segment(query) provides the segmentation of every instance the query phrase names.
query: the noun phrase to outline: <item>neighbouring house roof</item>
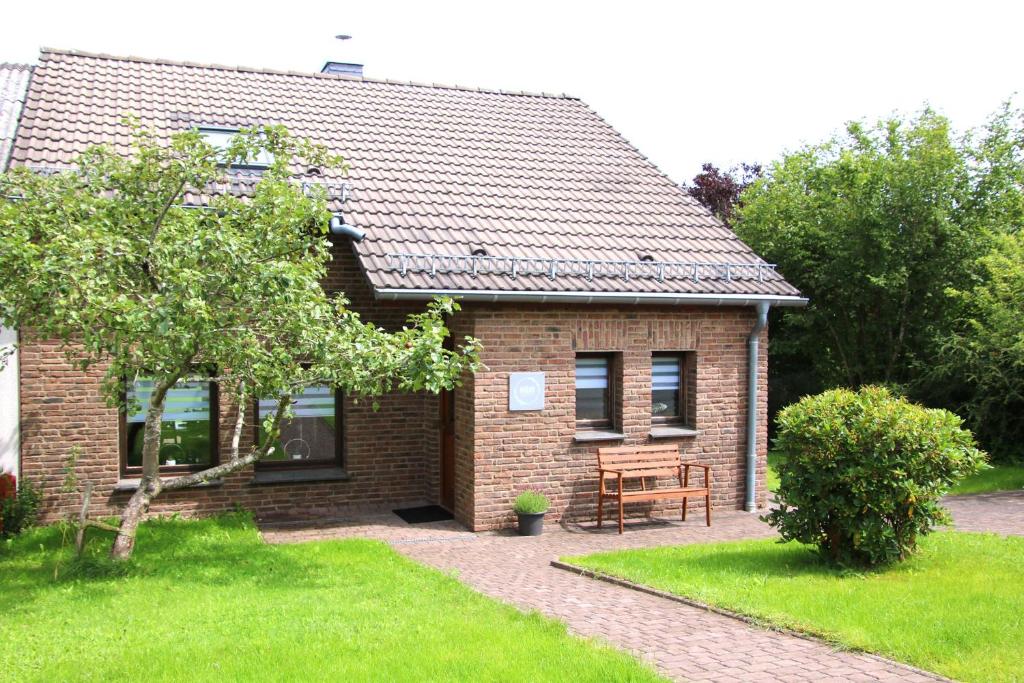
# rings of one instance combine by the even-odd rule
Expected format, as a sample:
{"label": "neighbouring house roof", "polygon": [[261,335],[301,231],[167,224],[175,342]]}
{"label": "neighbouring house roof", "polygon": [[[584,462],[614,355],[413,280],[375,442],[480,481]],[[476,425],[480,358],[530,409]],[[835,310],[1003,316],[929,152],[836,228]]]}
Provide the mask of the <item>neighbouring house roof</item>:
{"label": "neighbouring house roof", "polygon": [[366,230],[366,239],[352,246],[377,296],[396,297],[443,291],[493,297],[593,293],[593,299],[617,294],[735,298],[778,298],[798,303],[800,294],[717,219],[671,181],[587,105],[574,97],[488,90],[119,57],[44,49],[33,76],[12,161],[35,167],[64,167],[89,145],[106,142],[127,153],[129,140],[122,118],[128,113],[163,135],[201,125],[236,126],[278,123],[345,156],[351,165],[344,203],[334,202],[348,223]]}
{"label": "neighbouring house roof", "polygon": [[18,124],[19,118],[32,71],[32,66],[20,64],[0,63],[0,172],[6,169]]}

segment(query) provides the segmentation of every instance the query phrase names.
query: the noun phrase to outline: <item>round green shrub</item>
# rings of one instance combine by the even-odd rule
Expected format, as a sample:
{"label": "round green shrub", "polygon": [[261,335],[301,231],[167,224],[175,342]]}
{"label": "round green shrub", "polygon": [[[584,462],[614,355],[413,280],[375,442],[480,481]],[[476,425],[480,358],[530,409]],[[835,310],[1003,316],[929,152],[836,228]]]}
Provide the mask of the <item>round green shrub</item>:
{"label": "round green shrub", "polygon": [[951,520],[938,501],[959,479],[982,468],[986,456],[977,449],[972,433],[962,428],[962,420],[947,410],[922,408],[879,387],[867,386],[856,392],[840,388],[805,398],[781,411],[778,418],[779,429],[775,447],[783,457],[779,466],[779,507],[763,518],[787,541],[794,540],[818,546],[825,558],[839,565],[872,566],[900,561],[915,551],[918,537]]}
{"label": "round green shrub", "polygon": [[514,504],[514,512],[518,514],[534,514],[546,512],[549,507],[549,502],[548,498],[539,492],[529,491],[525,491],[516,498]]}

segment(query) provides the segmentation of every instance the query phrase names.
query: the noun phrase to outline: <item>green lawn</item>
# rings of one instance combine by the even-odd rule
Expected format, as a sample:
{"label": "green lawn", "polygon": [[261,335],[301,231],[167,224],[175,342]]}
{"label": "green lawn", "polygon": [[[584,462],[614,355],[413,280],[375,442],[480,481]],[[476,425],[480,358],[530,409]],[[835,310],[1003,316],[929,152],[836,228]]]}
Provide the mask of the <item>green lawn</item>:
{"label": "green lawn", "polygon": [[[380,542],[361,540],[318,542],[287,546],[264,546],[248,516],[240,514],[194,522],[167,520],[147,523],[140,528],[137,554],[126,574],[118,577],[99,559],[69,574],[68,550],[59,551],[61,532],[52,527],[34,530],[0,547],[0,679],[15,681],[351,680],[364,681],[618,680],[659,681],[654,672],[626,654],[568,635],[564,625],[535,614],[525,614],[473,592],[452,577],[409,561]],[[91,557],[102,558],[110,537],[102,537],[90,546]],[[53,580],[56,556],[63,557],[61,578]]]}
{"label": "green lawn", "polygon": [[1024,489],[1024,466],[1016,465],[997,465],[964,480],[953,489],[951,493],[955,495],[962,494],[971,494],[1010,490],[1019,490]]}
{"label": "green lawn", "polygon": [[767,456],[767,480],[766,487],[769,492],[774,493],[778,491],[780,481],[778,471],[778,466],[783,457],[775,452],[769,452]]}
{"label": "green lawn", "polygon": [[964,681],[1011,681],[1024,679],[1024,538],[940,531],[924,539],[918,556],[886,571],[848,574],[827,568],[813,551],[796,543],[780,544],[771,539],[625,551],[564,559],[576,564],[752,616],[766,622],[812,633],[849,647],[871,651]]}
{"label": "green lawn", "polygon": [[[951,495],[959,495],[1024,489],[1024,466],[1018,465],[998,465],[965,479],[952,489]],[[780,455],[774,452],[769,452],[767,459],[768,463],[767,472],[767,490],[773,493],[778,490],[779,483],[778,466],[782,459]]]}

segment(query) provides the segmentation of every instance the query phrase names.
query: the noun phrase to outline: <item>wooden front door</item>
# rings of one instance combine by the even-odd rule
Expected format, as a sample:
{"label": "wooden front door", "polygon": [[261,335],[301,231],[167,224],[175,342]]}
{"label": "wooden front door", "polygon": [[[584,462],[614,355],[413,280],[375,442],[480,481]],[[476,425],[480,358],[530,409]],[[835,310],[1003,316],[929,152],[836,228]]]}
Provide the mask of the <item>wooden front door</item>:
{"label": "wooden front door", "polygon": [[454,510],[454,475],[455,453],[455,394],[453,390],[441,390],[440,399],[440,504],[450,510]]}

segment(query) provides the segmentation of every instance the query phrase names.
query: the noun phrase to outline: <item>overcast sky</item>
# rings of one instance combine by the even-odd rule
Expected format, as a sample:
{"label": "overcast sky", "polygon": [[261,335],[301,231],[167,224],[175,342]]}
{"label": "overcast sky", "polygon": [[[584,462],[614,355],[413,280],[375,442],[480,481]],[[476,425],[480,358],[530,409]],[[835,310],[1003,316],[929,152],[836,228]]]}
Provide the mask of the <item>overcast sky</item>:
{"label": "overcast sky", "polygon": [[[782,1],[628,2],[384,2],[191,2],[155,2],[8,2],[0,12],[0,61],[35,62],[40,46],[172,59],[317,72],[326,58],[364,62],[366,76],[520,90],[564,92],[583,98],[677,182],[689,180],[706,160],[726,167],[741,161],[766,162],[801,143],[822,140],[851,118],[878,118],[894,111],[914,112],[927,102],[947,115],[959,129],[978,125],[1005,99],[1024,88],[1024,2],[786,2]],[[343,44],[332,37],[341,32],[355,37]]]}

